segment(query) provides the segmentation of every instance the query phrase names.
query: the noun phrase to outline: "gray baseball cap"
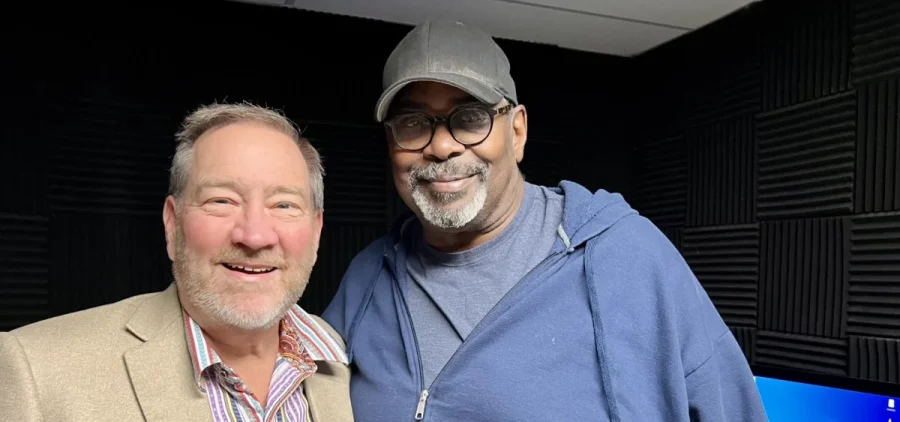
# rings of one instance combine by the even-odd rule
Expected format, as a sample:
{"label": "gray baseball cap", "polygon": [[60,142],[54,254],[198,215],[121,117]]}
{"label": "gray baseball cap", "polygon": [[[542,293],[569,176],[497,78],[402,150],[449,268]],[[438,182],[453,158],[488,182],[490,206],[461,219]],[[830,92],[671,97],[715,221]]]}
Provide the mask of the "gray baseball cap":
{"label": "gray baseball cap", "polygon": [[496,104],[504,98],[517,105],[515,85],[510,73],[510,65],[506,55],[489,34],[460,22],[440,19],[431,19],[417,26],[407,34],[395,48],[385,64],[382,81],[384,90],[376,105],[376,119],[379,123],[384,120],[391,103],[398,92],[411,82],[430,81],[444,83],[460,89],[488,104]]}

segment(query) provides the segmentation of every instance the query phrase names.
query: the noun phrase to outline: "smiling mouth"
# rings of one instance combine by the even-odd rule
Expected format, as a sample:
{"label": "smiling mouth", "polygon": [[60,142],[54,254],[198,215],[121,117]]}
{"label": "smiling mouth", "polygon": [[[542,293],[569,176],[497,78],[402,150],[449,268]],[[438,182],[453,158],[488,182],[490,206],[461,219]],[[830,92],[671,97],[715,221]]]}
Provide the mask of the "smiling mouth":
{"label": "smiling mouth", "polygon": [[453,182],[461,180],[468,179],[474,176],[475,175],[463,175],[459,176],[453,176],[434,178],[436,179],[431,180],[432,183],[436,182],[439,183],[446,183]]}
{"label": "smiling mouth", "polygon": [[275,267],[265,266],[238,265],[235,264],[221,263],[225,268],[232,271],[241,272],[247,274],[262,274],[269,273],[275,270]]}

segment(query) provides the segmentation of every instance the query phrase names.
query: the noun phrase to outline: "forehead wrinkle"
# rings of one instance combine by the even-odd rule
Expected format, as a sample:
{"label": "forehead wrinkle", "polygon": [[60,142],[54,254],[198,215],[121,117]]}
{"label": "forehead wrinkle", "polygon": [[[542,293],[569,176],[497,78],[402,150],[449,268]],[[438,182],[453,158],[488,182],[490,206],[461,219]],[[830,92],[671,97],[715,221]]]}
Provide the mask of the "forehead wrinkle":
{"label": "forehead wrinkle", "polygon": [[[199,181],[194,193],[199,193],[207,189],[213,189],[218,188],[230,190],[239,193],[246,191],[247,189],[246,185],[238,181],[217,179],[206,179]],[[280,185],[275,186],[270,186],[265,189],[266,196],[273,196],[279,194],[295,195],[303,197],[304,199],[308,196],[306,190],[300,186]]]}

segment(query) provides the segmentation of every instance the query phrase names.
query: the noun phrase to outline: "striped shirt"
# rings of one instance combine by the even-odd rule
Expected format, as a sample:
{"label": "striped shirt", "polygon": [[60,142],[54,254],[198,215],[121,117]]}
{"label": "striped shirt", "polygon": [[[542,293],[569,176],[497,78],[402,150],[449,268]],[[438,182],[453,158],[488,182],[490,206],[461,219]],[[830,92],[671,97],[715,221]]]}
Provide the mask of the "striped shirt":
{"label": "striped shirt", "polygon": [[309,422],[308,404],[303,393],[301,382],[317,371],[316,361],[336,361],[347,364],[347,356],[330,334],[296,304],[280,322],[280,350],[272,376],[265,408],[231,368],[224,364],[206,340],[198,324],[184,311],[185,331],[194,369],[194,375],[199,389],[207,394],[214,422]]}

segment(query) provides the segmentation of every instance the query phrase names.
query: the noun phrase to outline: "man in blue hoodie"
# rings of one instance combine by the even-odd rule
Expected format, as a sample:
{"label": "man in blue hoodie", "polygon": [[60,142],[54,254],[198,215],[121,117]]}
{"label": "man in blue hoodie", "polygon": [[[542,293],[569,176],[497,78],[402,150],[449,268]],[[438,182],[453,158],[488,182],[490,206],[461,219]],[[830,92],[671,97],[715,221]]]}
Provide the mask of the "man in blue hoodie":
{"label": "man in blue hoodie", "polygon": [[458,22],[431,20],[413,29],[393,51],[383,71],[384,92],[376,106],[376,119],[385,126],[395,186],[413,214],[399,219],[389,234],[368,246],[351,262],[335,298],[322,317],[343,336],[354,370],[351,388],[353,410],[358,421],[687,421],[754,421],[767,420],[752,375],[738,344],[684,260],[666,237],[615,193],[591,192],[567,180],[555,188],[526,183],[518,168],[527,140],[527,114],[517,97],[508,59],[489,35]]}

